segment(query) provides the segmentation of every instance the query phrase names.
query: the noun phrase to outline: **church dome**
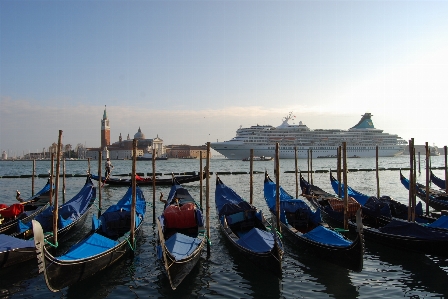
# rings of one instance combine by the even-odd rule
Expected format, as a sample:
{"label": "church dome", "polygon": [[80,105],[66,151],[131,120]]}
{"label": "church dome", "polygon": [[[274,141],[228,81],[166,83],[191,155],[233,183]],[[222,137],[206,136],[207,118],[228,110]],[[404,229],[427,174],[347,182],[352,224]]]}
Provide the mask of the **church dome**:
{"label": "church dome", "polygon": [[134,139],[145,139],[145,135],[142,133],[140,128],[139,126],[138,132],[134,135]]}

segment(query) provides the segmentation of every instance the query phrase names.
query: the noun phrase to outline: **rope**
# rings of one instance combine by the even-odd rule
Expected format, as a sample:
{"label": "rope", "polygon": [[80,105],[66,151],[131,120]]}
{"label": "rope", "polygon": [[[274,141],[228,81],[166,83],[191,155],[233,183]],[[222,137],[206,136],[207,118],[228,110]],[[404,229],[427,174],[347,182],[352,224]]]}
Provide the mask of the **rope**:
{"label": "rope", "polygon": [[45,239],[44,237],[44,241],[47,245],[48,244],[53,247],[56,248],[58,247],[58,242],[55,243],[57,244],[53,244],[49,241],[48,241],[46,237],[48,236],[52,237],[50,236],[53,236],[53,233],[51,232],[46,232],[48,233],[44,233]]}
{"label": "rope", "polygon": [[202,207],[198,202],[194,201],[195,205],[201,209],[202,211]]}
{"label": "rope", "polygon": [[342,228],[341,228],[334,228],[334,231],[339,232],[347,232],[350,231]]}
{"label": "rope", "polygon": [[96,207],[98,211],[102,211],[101,207],[100,209],[99,207],[96,203],[94,200],[92,204]]}
{"label": "rope", "polygon": [[[126,238],[126,240],[132,251],[135,251],[135,246],[132,245],[130,241],[129,234],[128,232],[125,236]],[[135,243],[135,240],[134,241]]]}

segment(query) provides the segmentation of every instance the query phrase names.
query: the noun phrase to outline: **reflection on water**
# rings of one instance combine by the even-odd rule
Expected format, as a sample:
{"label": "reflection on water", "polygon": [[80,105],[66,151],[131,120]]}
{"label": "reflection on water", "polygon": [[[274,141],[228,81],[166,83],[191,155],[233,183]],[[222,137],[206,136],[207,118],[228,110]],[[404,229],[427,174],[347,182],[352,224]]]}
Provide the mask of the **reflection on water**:
{"label": "reflection on water", "polygon": [[[369,243],[368,250],[368,254],[371,260],[381,264],[383,266],[376,270],[384,272],[384,268],[389,270],[391,283],[395,283],[397,287],[401,287],[404,292],[426,292],[445,297],[448,296],[448,289],[445,284],[448,280],[448,275],[438,264],[437,259],[433,260],[428,256],[418,253],[402,251],[397,249],[387,247],[380,244],[373,243]],[[391,272],[390,269],[397,269]]]}
{"label": "reflection on water", "polygon": [[[237,256],[218,229],[214,204],[214,175],[210,180],[210,195],[211,253],[209,258],[204,250],[199,263],[176,291],[172,291],[167,278],[156,258],[155,248],[157,232],[153,223],[152,206],[148,204],[142,235],[134,259],[129,258],[121,260],[111,267],[88,280],[79,283],[56,294],[52,294],[46,287],[43,275],[37,273],[37,262],[20,265],[11,269],[0,269],[0,288],[9,291],[11,298],[42,298],[55,297],[84,298],[166,298],[319,298],[357,298],[448,297],[447,280],[448,260],[413,253],[407,253],[367,242],[363,270],[358,273],[324,261],[284,240],[283,276],[279,278]],[[408,191],[400,184],[398,171],[380,171],[381,194],[387,194],[402,202],[407,202]],[[15,190],[19,189],[24,197],[31,195],[31,178],[9,179],[0,178],[0,191],[4,196],[3,203],[14,203]],[[352,172],[348,174],[349,186],[367,194],[376,194],[375,171],[367,172]],[[199,170],[199,161],[195,160],[156,161],[157,172],[167,173]],[[290,193],[295,194],[295,175],[283,171],[294,171],[294,160],[280,160],[280,184]],[[249,162],[212,159],[210,167],[211,171],[249,171]],[[225,179],[226,184],[248,200],[249,192],[249,175],[227,175]],[[7,162],[0,162],[0,176],[14,174],[31,174],[32,162]],[[117,202],[126,191],[125,187],[103,187],[102,191],[103,209]],[[254,174],[254,205],[268,213],[263,196],[263,174]],[[66,179],[66,199],[74,196],[84,184],[85,178],[70,177]],[[380,158],[380,167],[407,167],[408,157]],[[375,168],[375,158],[349,159],[347,168]],[[316,173],[313,177],[314,183],[327,191],[332,191],[328,173]],[[66,165],[67,173],[86,173],[87,162],[67,161]],[[335,169],[336,162],[331,159],[317,159],[313,161],[314,169]],[[131,161],[115,161],[113,174],[131,172]],[[273,175],[273,161],[254,163],[254,170],[263,172],[267,170]],[[156,216],[162,212],[162,206],[158,201],[160,191],[167,196],[170,187],[164,186],[156,189]],[[199,203],[199,181],[185,186]],[[49,168],[49,161],[36,161],[36,173],[46,173]],[[137,164],[137,172],[152,172],[151,162]],[[142,188],[147,201],[153,203],[152,186]],[[91,221],[86,221],[85,228],[70,241],[74,242],[90,229]],[[46,183],[46,178],[35,178],[35,192]],[[433,157],[432,166],[443,166],[443,157]],[[306,170],[306,160],[299,160],[299,168]],[[91,169],[97,169],[96,161],[91,161]],[[442,170],[436,170],[435,175],[442,176]],[[424,183],[424,174],[417,179]],[[204,209],[206,197],[204,192],[203,203]]]}

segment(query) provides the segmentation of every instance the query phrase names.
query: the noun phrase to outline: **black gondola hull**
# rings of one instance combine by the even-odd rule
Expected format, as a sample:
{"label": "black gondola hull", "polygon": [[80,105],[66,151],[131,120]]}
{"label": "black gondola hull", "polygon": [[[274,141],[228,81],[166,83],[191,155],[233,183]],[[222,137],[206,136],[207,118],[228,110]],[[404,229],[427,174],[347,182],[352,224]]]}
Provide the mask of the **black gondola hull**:
{"label": "black gondola hull", "polygon": [[[295,232],[287,225],[281,222],[280,221],[281,233],[292,242],[297,245],[307,249],[310,252],[328,261],[351,270],[359,272],[363,267],[364,243],[364,238],[362,233],[358,233],[355,239],[350,246],[345,247],[339,246],[334,246],[322,243],[316,242],[302,236],[300,232]],[[276,224],[276,215],[271,212],[272,219],[272,223]]]}
{"label": "black gondola hull", "polygon": [[[120,179],[110,178],[104,181],[106,185],[121,186],[130,186],[131,182],[131,179]],[[183,176],[177,176],[176,179],[179,183],[179,184],[183,184],[193,182],[200,181],[201,179],[200,175],[187,175]],[[172,178],[168,178],[164,179],[160,178],[156,178],[155,183],[156,186],[172,186]],[[143,180],[137,180],[136,183],[139,186],[152,186],[153,182],[151,178],[147,178]],[[98,180],[98,176],[92,176],[93,179]],[[202,180],[206,177],[204,172]]]}
{"label": "black gondola hull", "polygon": [[201,257],[201,253],[205,243],[205,238],[201,243],[196,249],[188,258],[176,261],[169,253],[167,250],[165,253],[166,261],[162,259],[162,264],[165,265],[167,264],[170,265],[169,268],[164,267],[167,275],[169,277],[172,289],[176,289],[177,287],[192,270],[196,265]]}
{"label": "black gondola hull", "polygon": [[[4,267],[8,267],[19,263],[28,261],[36,258],[36,251],[35,247],[29,247],[27,248],[15,249],[0,253],[0,268]],[[58,243],[63,242],[71,238],[78,231],[84,226],[87,217],[92,206],[90,206],[88,210],[79,218],[75,221],[66,227],[58,231]],[[33,230],[31,229],[17,236],[31,238],[33,235]],[[45,239],[50,243],[54,244],[54,239],[51,235],[47,235]]]}
{"label": "black gondola hull", "polygon": [[[97,273],[108,267],[122,258],[129,255],[132,250],[129,245],[129,242],[126,238],[114,247],[100,254],[88,258],[77,260],[60,260],[52,256],[46,249],[44,250],[45,262],[45,275],[46,283],[49,289],[54,292],[58,291],[68,286],[72,285],[92,276]],[[141,234],[141,224],[136,229],[135,235],[138,236]]]}
{"label": "black gondola hull", "polygon": [[19,220],[24,223],[27,223],[33,219],[40,213],[46,209],[49,205],[49,203],[46,204],[42,206],[37,206],[35,211],[27,216],[20,218],[20,217],[14,220],[12,220],[2,224],[0,227],[0,234],[12,235],[16,233],[17,233],[19,224],[18,223]]}
{"label": "black gondola hull", "polygon": [[274,247],[270,252],[266,252],[262,253],[251,251],[239,245],[231,236],[226,228],[220,223],[220,228],[226,239],[239,254],[244,258],[250,261],[256,265],[278,276],[282,276],[282,267],[281,262],[283,254],[283,251],[277,243]]}
{"label": "black gondola hull", "polygon": [[0,268],[10,267],[11,266],[24,262],[34,259],[36,255],[35,247],[26,247],[28,248],[23,248],[10,250],[2,252],[0,252]]}
{"label": "black gondola hull", "polygon": [[[364,235],[366,236],[366,240],[370,241],[370,240],[389,246],[400,249],[417,252],[425,254],[440,256],[444,257],[448,257],[448,237],[443,240],[435,240],[416,238],[409,237],[396,235],[387,234],[383,233],[377,229],[371,228],[367,226],[364,226]],[[350,229],[354,228],[350,224]]]}

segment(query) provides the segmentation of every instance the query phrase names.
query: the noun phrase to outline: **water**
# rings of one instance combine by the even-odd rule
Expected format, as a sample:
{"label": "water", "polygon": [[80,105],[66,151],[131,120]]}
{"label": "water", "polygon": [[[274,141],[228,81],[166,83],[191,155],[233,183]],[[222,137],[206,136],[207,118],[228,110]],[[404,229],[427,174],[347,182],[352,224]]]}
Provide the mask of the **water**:
{"label": "water", "polygon": [[[236,255],[219,230],[216,218],[214,202],[214,175],[210,180],[211,240],[212,244],[210,257],[204,252],[199,263],[176,291],[172,291],[168,280],[155,256],[156,232],[152,216],[152,207],[148,206],[142,237],[138,244],[135,259],[124,259],[88,280],[56,293],[51,293],[46,287],[43,275],[38,274],[36,262],[0,270],[0,289],[8,292],[10,298],[139,298],[143,297],[178,298],[325,298],[332,297],[336,298],[421,297],[448,297],[448,289],[445,284],[448,280],[448,260],[416,253],[401,251],[366,241],[364,267],[361,272],[353,272],[321,260],[286,241],[282,277],[278,278],[258,268]],[[16,189],[20,190],[23,198],[31,196],[31,178],[0,178],[1,203],[13,203]],[[408,192],[399,182],[399,171],[380,171],[380,186],[382,195],[389,195],[402,202],[407,202]],[[348,174],[349,185],[366,194],[376,195],[375,171],[367,172],[352,172]],[[199,170],[199,160],[170,160],[156,162],[156,172],[175,173]],[[0,166],[0,176],[32,174],[32,161],[1,161]],[[249,175],[220,175],[223,182],[247,199],[249,195]],[[210,165],[211,172],[249,171],[249,162],[212,159]],[[283,173],[294,170],[294,160],[280,160],[280,180],[283,187],[295,195],[295,178],[293,173]],[[107,207],[121,198],[126,191],[126,187],[104,187],[102,191],[103,205]],[[254,174],[254,204],[267,213],[267,208],[263,198],[263,174]],[[409,156],[391,158],[380,158],[379,167],[390,168],[408,167]],[[67,177],[65,183],[67,200],[76,194],[84,183],[85,178]],[[348,169],[375,168],[375,158],[348,159]],[[66,161],[66,174],[85,174],[88,166],[86,161]],[[330,192],[329,173],[318,173],[313,175],[314,184]],[[336,169],[336,163],[334,159],[314,159],[313,169]],[[113,174],[131,173],[131,161],[114,161]],[[254,162],[254,170],[262,172],[266,170],[273,176],[273,161]],[[36,161],[36,174],[48,173],[50,161]],[[142,161],[137,163],[137,172],[152,172],[151,161]],[[199,181],[185,185],[193,196],[199,201]],[[142,188],[148,203],[153,201],[152,186]],[[443,156],[432,157],[432,167],[444,166]],[[46,178],[35,178],[35,193],[45,184]],[[161,191],[168,196],[168,187],[157,187],[155,197],[157,202]],[[425,182],[424,160],[418,182]],[[84,230],[73,238],[78,239],[89,230],[88,221]],[[96,174],[98,167],[96,161],[91,161],[92,172]],[[163,204],[156,202],[156,215],[160,214]],[[299,168],[306,170],[306,160],[299,160]],[[444,178],[443,170],[434,170],[435,175]],[[205,205],[205,180],[203,200]],[[409,171],[404,171],[405,176],[409,176]],[[58,200],[63,201],[61,192]]]}

